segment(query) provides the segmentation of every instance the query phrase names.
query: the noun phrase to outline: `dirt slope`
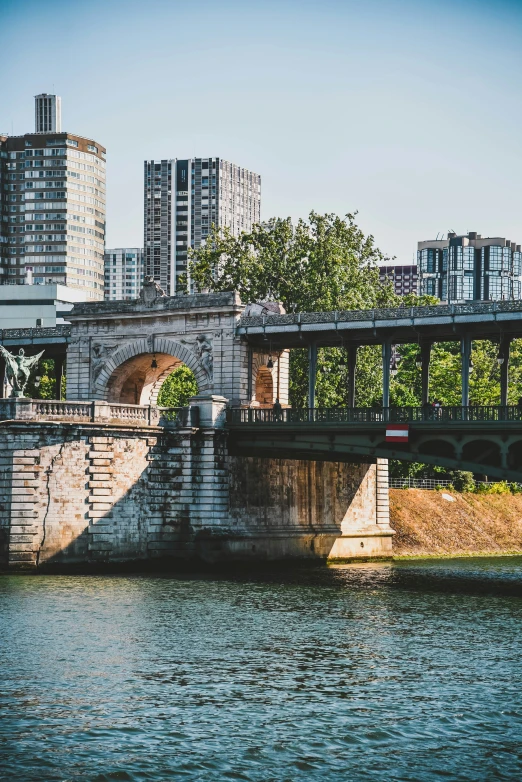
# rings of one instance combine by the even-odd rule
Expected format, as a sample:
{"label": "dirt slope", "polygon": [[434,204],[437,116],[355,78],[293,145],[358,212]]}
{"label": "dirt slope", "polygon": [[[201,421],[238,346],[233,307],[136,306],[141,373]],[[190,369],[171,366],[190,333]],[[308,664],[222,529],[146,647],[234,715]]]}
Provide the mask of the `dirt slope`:
{"label": "dirt slope", "polygon": [[522,553],[522,495],[485,495],[446,493],[455,498],[455,503],[444,499],[441,492],[412,489],[406,490],[390,489],[390,506],[391,526],[397,532],[392,541],[395,555],[428,554],[509,553]]}

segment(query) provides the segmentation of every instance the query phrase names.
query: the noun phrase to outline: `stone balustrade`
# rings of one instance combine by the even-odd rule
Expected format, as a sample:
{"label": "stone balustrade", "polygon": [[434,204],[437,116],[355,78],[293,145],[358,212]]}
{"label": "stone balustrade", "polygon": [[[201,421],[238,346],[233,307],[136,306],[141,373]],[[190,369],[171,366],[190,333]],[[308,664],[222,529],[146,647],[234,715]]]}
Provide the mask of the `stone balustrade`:
{"label": "stone balustrade", "polygon": [[107,424],[114,423],[138,426],[160,426],[166,428],[175,428],[192,425],[188,422],[195,418],[195,414],[189,415],[189,408],[164,408],[160,407],[110,403],[103,401],[73,401],[23,399],[0,399],[0,421],[14,420],[27,421],[54,421],[78,423],[100,423]]}

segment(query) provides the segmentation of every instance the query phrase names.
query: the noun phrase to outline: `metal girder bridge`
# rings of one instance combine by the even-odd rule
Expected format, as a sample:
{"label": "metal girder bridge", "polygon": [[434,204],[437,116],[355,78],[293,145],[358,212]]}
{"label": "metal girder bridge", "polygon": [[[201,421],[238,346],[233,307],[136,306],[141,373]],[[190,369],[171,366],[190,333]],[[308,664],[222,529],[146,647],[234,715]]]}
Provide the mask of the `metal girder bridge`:
{"label": "metal girder bridge", "polygon": [[[228,411],[227,424],[230,452],[235,455],[298,459],[317,461],[374,462],[378,457],[436,465],[451,470],[462,470],[514,482],[522,482],[522,408],[505,407],[450,407],[435,411],[424,408],[389,408],[381,410],[362,408],[283,410],[279,413],[269,409],[234,409]],[[387,436],[398,423],[408,434],[403,442],[393,441]]]}

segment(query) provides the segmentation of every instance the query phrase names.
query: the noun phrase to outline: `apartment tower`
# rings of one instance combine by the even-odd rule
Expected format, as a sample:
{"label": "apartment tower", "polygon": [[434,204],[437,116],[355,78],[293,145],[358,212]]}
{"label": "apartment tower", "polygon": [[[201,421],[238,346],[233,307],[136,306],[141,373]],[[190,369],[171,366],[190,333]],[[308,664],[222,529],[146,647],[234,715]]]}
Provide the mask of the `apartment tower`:
{"label": "apartment tower", "polygon": [[499,237],[484,238],[475,232],[470,232],[466,235],[458,235],[451,231],[445,239],[427,240],[418,243],[418,258],[419,292],[435,296],[442,300],[450,302],[486,301],[521,299],[521,267],[522,259],[521,246],[505,238]]}
{"label": "apartment tower", "polygon": [[[105,148],[93,140],[59,130],[60,122],[59,97],[36,96],[36,132],[18,136],[0,136],[0,284],[56,283],[83,290],[87,299],[104,299],[104,257],[106,204],[105,187]],[[51,111],[43,114],[40,122],[40,102],[51,98]],[[57,130],[37,130],[50,124]]]}
{"label": "apartment tower", "polygon": [[106,249],[105,254],[105,300],[126,300],[138,298],[143,282],[144,275],[143,266],[143,248],[117,248],[115,249]]}
{"label": "apartment tower", "polygon": [[61,97],[44,93],[39,95],[35,96],[35,131],[38,133],[52,133],[61,132]]}
{"label": "apartment tower", "polygon": [[260,222],[261,178],[258,174],[219,158],[196,158],[192,159],[150,160],[144,163],[144,260],[145,274],[152,276],[169,295],[174,295],[179,287],[179,278],[187,274],[188,248],[198,248],[207,236],[213,223],[218,227],[227,226],[234,235],[250,231],[253,224]]}

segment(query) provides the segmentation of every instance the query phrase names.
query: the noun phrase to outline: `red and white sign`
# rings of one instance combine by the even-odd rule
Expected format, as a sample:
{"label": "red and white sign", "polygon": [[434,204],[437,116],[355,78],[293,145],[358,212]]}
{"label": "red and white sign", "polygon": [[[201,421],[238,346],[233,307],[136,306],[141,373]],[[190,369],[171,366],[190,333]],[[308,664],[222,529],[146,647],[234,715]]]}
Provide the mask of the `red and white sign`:
{"label": "red and white sign", "polygon": [[387,442],[408,442],[409,436],[409,426],[406,424],[387,424],[386,427],[386,438],[385,438]]}

